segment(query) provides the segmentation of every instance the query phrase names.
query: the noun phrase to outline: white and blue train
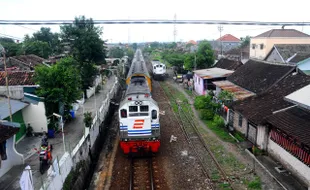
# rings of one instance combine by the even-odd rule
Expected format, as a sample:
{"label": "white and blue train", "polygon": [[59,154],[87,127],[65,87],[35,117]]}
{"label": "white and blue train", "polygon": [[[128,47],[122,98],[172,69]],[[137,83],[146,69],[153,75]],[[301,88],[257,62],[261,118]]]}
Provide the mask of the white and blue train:
{"label": "white and blue train", "polygon": [[152,73],[154,80],[164,80],[166,75],[166,66],[165,64],[160,62],[161,61],[151,61],[152,65]]}

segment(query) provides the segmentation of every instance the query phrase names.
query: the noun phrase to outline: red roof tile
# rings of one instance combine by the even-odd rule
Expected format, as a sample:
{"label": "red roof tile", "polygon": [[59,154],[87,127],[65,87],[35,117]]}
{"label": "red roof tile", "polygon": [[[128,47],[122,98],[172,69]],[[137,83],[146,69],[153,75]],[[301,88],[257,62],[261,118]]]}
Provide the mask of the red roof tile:
{"label": "red roof tile", "polygon": [[[24,85],[35,85],[33,78],[34,76],[34,72],[18,71],[10,71],[12,72],[8,72],[8,82],[9,86]],[[4,86],[6,85],[5,78],[5,73],[4,71],[0,71],[0,86]]]}
{"label": "red roof tile", "polygon": [[225,34],[225,35],[218,39],[216,40],[219,41],[223,41],[226,42],[224,41],[231,42],[240,42],[240,39],[239,39],[234,36],[230,34]]}

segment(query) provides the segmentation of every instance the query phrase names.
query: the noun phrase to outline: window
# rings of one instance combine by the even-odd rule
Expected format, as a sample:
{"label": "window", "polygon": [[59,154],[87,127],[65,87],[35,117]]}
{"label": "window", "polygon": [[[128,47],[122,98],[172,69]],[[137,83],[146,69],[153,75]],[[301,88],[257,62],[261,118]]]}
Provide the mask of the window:
{"label": "window", "polygon": [[138,107],[136,106],[129,106],[129,112],[138,112]]}
{"label": "window", "polygon": [[242,127],[242,119],[243,121],[242,115],[239,115],[239,120],[238,124],[239,122],[239,127]]}
{"label": "window", "polygon": [[157,111],[156,110],[152,110],[152,119],[157,119]]}
{"label": "window", "polygon": [[154,66],[154,69],[156,69],[156,66]]}
{"label": "window", "polygon": [[263,49],[264,48],[264,44],[260,44],[260,49]]}
{"label": "window", "polygon": [[148,112],[149,111],[149,107],[147,105],[145,106],[140,106],[140,112]]}
{"label": "window", "polygon": [[256,45],[257,44],[252,44],[252,49],[255,49]]}
{"label": "window", "polygon": [[162,67],[162,65],[158,66],[161,67]]}
{"label": "window", "polygon": [[127,110],[126,109],[122,109],[121,112],[121,118],[127,118]]}

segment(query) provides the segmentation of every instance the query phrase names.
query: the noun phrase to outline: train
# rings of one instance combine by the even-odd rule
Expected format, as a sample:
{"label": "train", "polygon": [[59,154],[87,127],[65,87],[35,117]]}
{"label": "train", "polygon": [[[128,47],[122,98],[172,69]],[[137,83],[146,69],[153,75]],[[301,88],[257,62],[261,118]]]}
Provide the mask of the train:
{"label": "train", "polygon": [[160,132],[159,111],[159,107],[156,101],[152,97],[152,86],[151,79],[144,60],[141,49],[137,49],[136,51],[126,79],[126,91],[124,97],[119,105],[119,128],[120,146],[124,154],[141,153],[155,153],[159,151],[160,143]]}
{"label": "train", "polygon": [[165,64],[160,62],[161,61],[157,61],[153,60],[152,62],[151,60],[152,66],[152,74],[154,79],[157,80],[164,80],[166,75],[166,66]]}

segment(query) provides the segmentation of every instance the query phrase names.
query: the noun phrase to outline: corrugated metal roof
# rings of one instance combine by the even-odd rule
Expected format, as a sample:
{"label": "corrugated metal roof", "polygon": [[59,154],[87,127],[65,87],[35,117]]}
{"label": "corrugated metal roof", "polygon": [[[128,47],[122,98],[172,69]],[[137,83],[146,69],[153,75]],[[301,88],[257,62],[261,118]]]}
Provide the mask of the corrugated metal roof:
{"label": "corrugated metal roof", "polygon": [[288,101],[293,103],[310,110],[310,84],[306,86],[284,97],[284,99]]}
{"label": "corrugated metal roof", "polygon": [[237,100],[241,100],[248,97],[255,95],[255,93],[249,91],[237,85],[236,85],[229,81],[225,80],[226,81],[216,81],[212,83],[214,84],[223,90],[225,90],[234,94],[234,96]]}
{"label": "corrugated metal roof", "polygon": [[213,68],[205,69],[192,71],[195,73],[200,77],[205,79],[218,78],[223,77],[227,77],[231,75],[234,71],[218,68],[214,67],[216,68]]}
{"label": "corrugated metal roof", "polygon": [[[9,117],[10,112],[9,114],[9,112],[8,99],[3,97],[0,97],[0,119],[4,119],[8,117]],[[13,114],[17,112],[27,106],[28,106],[28,104],[20,101],[11,99],[10,101],[12,113]]]}

